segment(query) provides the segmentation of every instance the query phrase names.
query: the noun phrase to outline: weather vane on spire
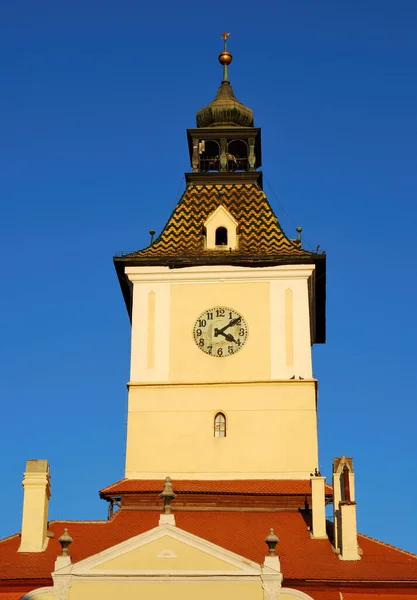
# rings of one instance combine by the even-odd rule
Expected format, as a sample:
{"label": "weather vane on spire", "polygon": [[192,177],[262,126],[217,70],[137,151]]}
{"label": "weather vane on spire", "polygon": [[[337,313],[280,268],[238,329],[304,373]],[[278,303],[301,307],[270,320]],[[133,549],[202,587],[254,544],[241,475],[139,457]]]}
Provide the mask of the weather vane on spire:
{"label": "weather vane on spire", "polygon": [[223,51],[219,55],[218,60],[223,66],[223,82],[228,82],[228,66],[232,61],[232,57],[231,53],[227,50],[226,45],[227,40],[231,34],[229,32],[225,32],[220,36],[224,41],[224,47]]}

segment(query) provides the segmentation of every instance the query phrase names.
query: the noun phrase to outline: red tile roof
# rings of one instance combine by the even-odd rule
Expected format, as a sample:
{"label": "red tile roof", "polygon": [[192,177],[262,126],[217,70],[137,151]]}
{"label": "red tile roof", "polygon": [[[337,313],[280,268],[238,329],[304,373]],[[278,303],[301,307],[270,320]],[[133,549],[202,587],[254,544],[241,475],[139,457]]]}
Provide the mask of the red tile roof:
{"label": "red tile roof", "polygon": [[416,600],[417,596],[417,592],[414,594],[402,594],[401,591],[396,590],[395,593],[389,593],[388,591],[384,594],[375,594],[372,592],[365,593],[359,592],[342,592],[342,600]]}
{"label": "red tile roof", "polygon": [[[342,561],[335,555],[329,540],[312,540],[302,512],[234,511],[185,511],[174,513],[178,527],[258,563],[263,563],[266,547],[263,539],[272,526],[280,539],[278,546],[284,580],[295,580],[355,582],[366,581],[410,581],[417,588],[417,556],[361,535],[357,538],[364,555],[360,561]],[[67,526],[73,539],[70,549],[72,560],[76,562],[157,526],[160,515],[159,511],[121,511],[116,513],[110,521],[93,521],[79,522],[57,521],[49,523],[55,537],[49,541],[48,547],[44,553],[17,553],[21,537],[17,535],[0,542],[0,580],[39,578],[49,577],[60,549],[58,538]]]}
{"label": "red tile roof", "polygon": [[[176,494],[193,493],[216,494],[273,495],[311,495],[310,480],[200,480],[173,480],[173,487]],[[145,493],[161,493],[164,483],[162,480],[149,480],[123,479],[99,491],[101,496],[115,496],[124,494]],[[326,494],[332,494],[332,487],[326,484]]]}
{"label": "red tile roof", "polygon": [[316,600],[340,600],[340,596],[339,591],[334,590],[330,591],[308,591],[303,588],[302,591]]}

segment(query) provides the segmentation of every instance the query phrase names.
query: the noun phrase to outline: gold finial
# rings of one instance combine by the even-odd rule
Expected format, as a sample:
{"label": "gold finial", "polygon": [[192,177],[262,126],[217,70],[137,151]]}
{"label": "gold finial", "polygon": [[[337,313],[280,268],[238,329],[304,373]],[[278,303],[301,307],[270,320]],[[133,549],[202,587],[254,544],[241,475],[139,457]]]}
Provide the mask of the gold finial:
{"label": "gold finial", "polygon": [[225,32],[220,36],[224,41],[224,47],[223,51],[219,54],[218,61],[222,64],[223,68],[223,81],[228,82],[228,71],[227,67],[232,61],[232,57],[231,53],[227,50],[226,45],[227,40],[231,34],[229,32]]}

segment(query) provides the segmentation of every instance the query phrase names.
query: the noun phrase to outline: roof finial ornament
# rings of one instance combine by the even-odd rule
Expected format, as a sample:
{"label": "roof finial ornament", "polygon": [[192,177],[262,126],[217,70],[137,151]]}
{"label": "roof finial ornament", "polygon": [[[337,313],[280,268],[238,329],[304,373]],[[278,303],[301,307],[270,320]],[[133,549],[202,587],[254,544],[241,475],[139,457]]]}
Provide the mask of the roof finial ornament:
{"label": "roof finial ornament", "polygon": [[221,36],[224,41],[224,47],[223,51],[219,55],[218,60],[223,66],[223,79],[222,83],[225,82],[229,82],[228,75],[228,66],[232,61],[232,57],[231,53],[227,49],[227,40],[231,34],[225,31]]}
{"label": "roof finial ornament", "polygon": [[272,528],[271,527],[270,532],[266,538],[265,539],[265,543],[267,544],[270,556],[274,556],[276,547],[279,541],[279,540],[278,536],[274,533],[274,529]]}
{"label": "roof finial ornament", "polygon": [[69,554],[69,547],[73,540],[71,536],[68,533],[68,529],[64,527],[64,533],[58,538],[58,542],[60,543],[62,550],[62,556],[68,556]]}
{"label": "roof finial ornament", "polygon": [[166,477],[164,487],[162,492],[159,497],[163,499],[164,507],[164,515],[171,515],[171,505],[173,499],[174,501],[176,494],[174,493],[170,477]]}

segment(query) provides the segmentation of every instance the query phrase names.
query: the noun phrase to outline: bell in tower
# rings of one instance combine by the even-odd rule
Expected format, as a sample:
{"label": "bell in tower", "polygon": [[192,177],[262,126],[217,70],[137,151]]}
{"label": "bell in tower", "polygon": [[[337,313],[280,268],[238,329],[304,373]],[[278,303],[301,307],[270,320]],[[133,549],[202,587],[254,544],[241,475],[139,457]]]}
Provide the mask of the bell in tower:
{"label": "bell in tower", "polygon": [[[236,98],[228,77],[228,67],[232,61],[232,55],[227,49],[226,44],[229,34],[225,33],[221,36],[224,40],[224,48],[218,58],[223,67],[223,79],[215,97],[212,102],[198,111],[196,116],[197,128],[187,130],[191,163],[194,173],[203,174],[203,176],[191,177],[195,181],[203,182],[205,178],[204,174],[220,172],[230,183],[235,182],[237,173],[242,175],[237,180],[254,180],[253,176],[248,178],[242,174],[256,171],[261,165],[261,152],[260,129],[254,127],[253,111],[243,104]],[[260,178],[260,173],[254,178],[257,182]]]}

